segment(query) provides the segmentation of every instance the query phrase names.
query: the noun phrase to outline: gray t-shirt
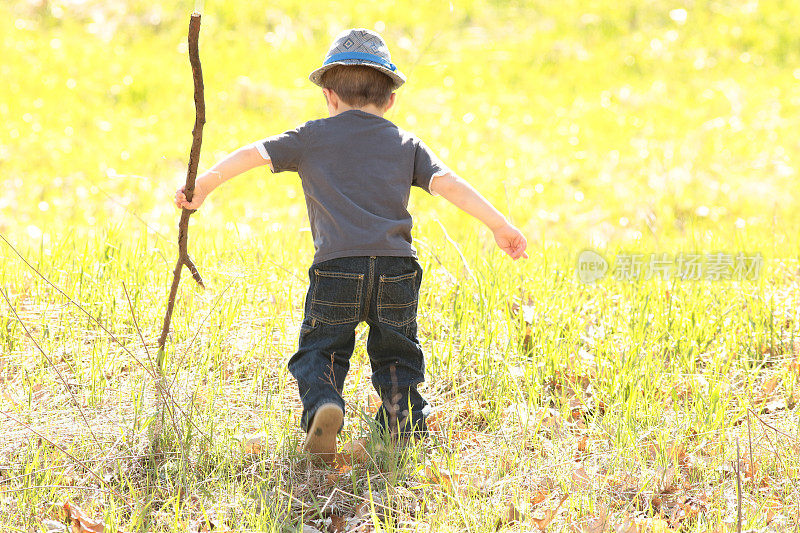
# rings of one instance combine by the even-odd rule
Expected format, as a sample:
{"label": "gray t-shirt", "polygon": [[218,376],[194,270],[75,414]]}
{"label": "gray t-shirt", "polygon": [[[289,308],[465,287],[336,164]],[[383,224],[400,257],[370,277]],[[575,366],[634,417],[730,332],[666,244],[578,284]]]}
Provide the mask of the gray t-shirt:
{"label": "gray t-shirt", "polygon": [[412,218],[407,209],[411,185],[418,186],[429,192],[431,178],[451,172],[421,140],[382,117],[358,110],[349,110],[335,116],[307,122],[293,130],[257,142],[256,146],[264,157],[270,159],[274,172],[294,171],[299,173],[304,191],[315,249],[314,263],[340,257],[372,255],[417,257],[411,236]]}

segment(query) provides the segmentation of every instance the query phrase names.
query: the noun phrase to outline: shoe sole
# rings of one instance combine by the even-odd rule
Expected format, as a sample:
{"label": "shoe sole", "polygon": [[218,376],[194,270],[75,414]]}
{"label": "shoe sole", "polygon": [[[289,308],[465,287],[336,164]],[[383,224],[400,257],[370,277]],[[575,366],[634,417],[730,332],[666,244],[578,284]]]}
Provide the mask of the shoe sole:
{"label": "shoe sole", "polygon": [[328,464],[334,464],[336,456],[336,441],[338,432],[342,426],[343,418],[343,413],[339,406],[335,404],[325,404],[318,409],[315,414],[310,428],[306,436],[304,450]]}

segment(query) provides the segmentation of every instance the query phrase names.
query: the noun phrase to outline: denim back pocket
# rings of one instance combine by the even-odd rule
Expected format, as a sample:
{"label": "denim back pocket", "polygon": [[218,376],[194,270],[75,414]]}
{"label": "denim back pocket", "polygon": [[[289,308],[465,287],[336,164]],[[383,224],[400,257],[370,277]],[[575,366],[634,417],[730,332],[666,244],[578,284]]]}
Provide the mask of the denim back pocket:
{"label": "denim back pocket", "polygon": [[396,276],[380,276],[378,290],[377,305],[378,321],[398,327],[402,327],[414,321],[416,317],[418,300],[417,272],[412,272]]}
{"label": "denim back pocket", "polygon": [[357,322],[359,318],[360,305],[364,279],[364,274],[328,271],[318,269],[314,269],[315,277],[311,300],[310,316],[325,324],[333,325]]}

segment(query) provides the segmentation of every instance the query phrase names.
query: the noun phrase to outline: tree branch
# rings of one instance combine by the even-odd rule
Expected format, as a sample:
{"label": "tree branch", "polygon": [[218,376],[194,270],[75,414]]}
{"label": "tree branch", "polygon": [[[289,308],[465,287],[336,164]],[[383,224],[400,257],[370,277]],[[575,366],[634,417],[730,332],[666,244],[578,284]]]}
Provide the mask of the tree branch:
{"label": "tree branch", "polygon": [[[190,152],[189,163],[184,191],[188,202],[192,202],[202,140],[202,132],[205,121],[204,89],[201,65],[199,57],[199,35],[201,15],[196,12],[191,15],[188,36],[188,52],[193,75],[194,97],[196,113],[194,127],[192,131],[193,140]],[[189,218],[194,211],[183,208],[178,228],[178,240],[179,254],[173,274],[173,279],[169,294],[167,306],[158,343],[159,352],[163,351],[170,326],[177,291],[183,266],[187,267],[195,280],[201,287],[205,288],[201,275],[188,253],[187,247]]]}

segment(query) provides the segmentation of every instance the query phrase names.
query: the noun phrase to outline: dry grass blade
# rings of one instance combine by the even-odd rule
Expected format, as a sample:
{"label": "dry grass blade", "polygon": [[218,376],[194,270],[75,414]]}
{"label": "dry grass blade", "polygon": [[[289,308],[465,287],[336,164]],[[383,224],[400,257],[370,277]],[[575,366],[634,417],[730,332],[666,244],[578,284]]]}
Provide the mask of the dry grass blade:
{"label": "dry grass blade", "polygon": [[[167,407],[176,435],[181,436],[182,434],[175,417],[175,410],[177,407],[177,403],[171,395],[168,390],[161,386],[155,386],[156,393],[159,395],[160,406],[167,406]],[[126,286],[123,282],[122,286],[128,303],[129,309],[133,323],[149,361],[151,368],[156,368],[143,335],[137,321],[134,307]],[[178,439],[182,442],[182,437]],[[171,401],[167,402],[168,397]]]}
{"label": "dry grass blade", "polygon": [[741,471],[740,452],[739,439],[737,434],[736,441],[736,469],[737,509],[737,532],[741,533],[742,529],[742,506],[741,483]]}
{"label": "dry grass blade", "polygon": [[47,361],[56,373],[70,396],[73,402],[79,411],[87,429],[98,447],[102,447],[102,445],[91,427],[84,410],[73,393],[67,381],[50,356],[42,349],[40,345],[31,333],[17,312],[4,289],[0,288],[0,292],[3,296],[7,304],[29,338],[37,349]]}
{"label": "dry grass blade", "polygon": [[127,346],[102,324],[96,317],[47,278],[20,253],[6,238],[3,234],[0,234],[0,238],[8,245],[15,254],[47,284],[54,289],[70,303],[75,306],[82,312],[117,344],[121,347],[121,349],[146,371],[152,375],[152,370],[146,365],[134,354],[129,350]]}
{"label": "dry grass blade", "polygon": [[99,487],[95,487],[84,485],[70,485],[68,486],[52,484],[50,485],[31,485],[23,487],[10,489],[4,489],[0,490],[0,495],[7,494],[12,494],[30,491],[44,491],[50,489],[81,491],[94,491],[112,495],[116,495],[115,491]]}
{"label": "dry grass blade", "polygon": [[[189,351],[188,347],[192,346],[199,335],[203,326],[211,315],[216,309],[222,298],[232,286],[235,281],[241,277],[240,275],[230,281],[226,286],[219,294],[198,326],[197,329],[188,344],[176,366],[178,369],[182,366],[187,356]],[[174,388],[177,378],[177,372],[173,377],[168,389]]]}
{"label": "dry grass blade", "polygon": [[442,231],[446,239],[455,249],[459,256],[466,271],[477,287],[479,284],[477,279],[469,265],[461,249],[456,242],[452,239],[442,223],[437,219],[435,219]]}
{"label": "dry grass blade", "polygon": [[0,411],[0,413],[35,434],[40,438],[50,444],[61,452],[75,463],[80,466],[103,485],[105,486],[116,496],[123,502],[130,507],[131,505],[123,495],[112,488],[108,484],[104,479],[87,465],[54,441],[45,436],[24,422],[5,411]]}

